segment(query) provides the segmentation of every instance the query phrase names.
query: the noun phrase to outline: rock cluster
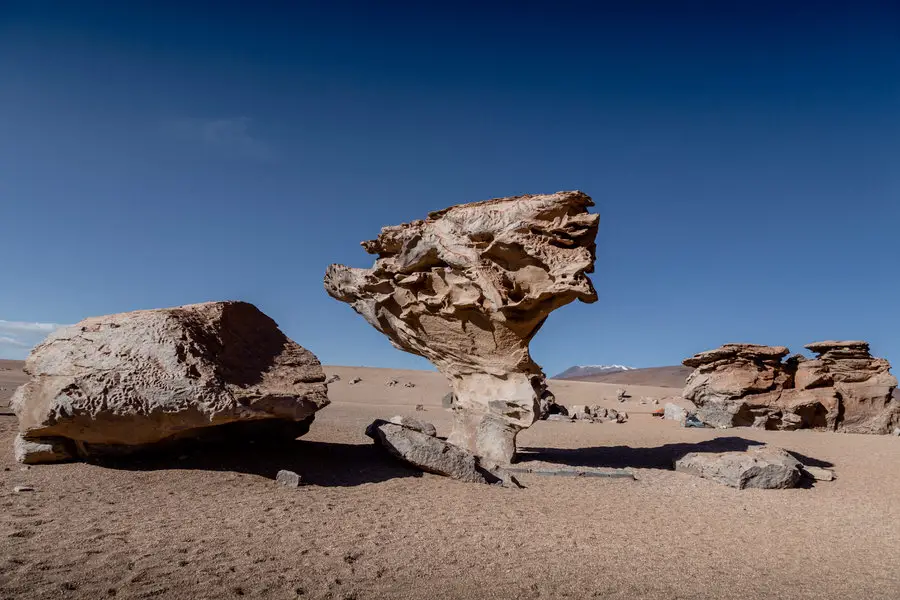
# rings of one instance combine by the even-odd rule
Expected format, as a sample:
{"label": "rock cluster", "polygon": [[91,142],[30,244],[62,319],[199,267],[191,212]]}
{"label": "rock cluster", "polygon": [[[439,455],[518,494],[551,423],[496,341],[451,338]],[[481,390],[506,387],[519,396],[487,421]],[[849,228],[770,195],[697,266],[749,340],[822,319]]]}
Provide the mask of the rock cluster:
{"label": "rock cluster", "polygon": [[163,309],[147,310],[89,318],[52,334],[32,351],[24,366],[31,379],[17,390],[12,403],[19,420],[20,434],[15,443],[16,457],[23,462],[48,462],[113,453],[121,453],[175,439],[197,437],[209,430],[234,433],[259,430],[274,422],[278,431],[296,437],[307,430],[315,412],[328,404],[324,373],[316,356],[286,337],[272,320],[251,304],[239,302],[214,302]]}
{"label": "rock cluster", "polygon": [[568,408],[561,405],[556,405],[559,411],[546,417],[546,420],[570,422],[578,421],[596,423],[602,423],[607,421],[618,423],[625,423],[628,419],[628,414],[623,411],[618,411],[612,408],[605,408],[598,405],[592,406],[574,405]]}
{"label": "rock cluster", "polygon": [[427,219],[383,228],[377,239],[362,243],[367,252],[379,256],[370,270],[331,264],[325,276],[325,288],[332,297],[349,304],[398,348],[428,358],[450,381],[455,397],[453,405],[455,423],[449,441],[477,455],[506,464],[514,457],[516,434],[533,423],[549,405],[544,374],[530,356],[528,344],[552,311],[575,300],[594,302],[598,297],[587,275],[593,270],[598,217],[587,210],[594,203],[586,194],[574,191],[496,199],[459,205],[430,214]]}
{"label": "rock cluster", "polygon": [[900,401],[891,395],[898,381],[891,373],[889,361],[871,357],[868,343],[860,341],[827,341],[806,345],[818,357],[810,360],[798,354],[788,357],[789,351],[786,347],[745,344],[727,344],[719,348],[698,354],[684,361],[685,365],[695,369],[688,379],[682,395],[698,406],[697,417],[704,422],[717,427],[751,426],[773,429],[813,428],[858,433],[888,433],[900,423]]}

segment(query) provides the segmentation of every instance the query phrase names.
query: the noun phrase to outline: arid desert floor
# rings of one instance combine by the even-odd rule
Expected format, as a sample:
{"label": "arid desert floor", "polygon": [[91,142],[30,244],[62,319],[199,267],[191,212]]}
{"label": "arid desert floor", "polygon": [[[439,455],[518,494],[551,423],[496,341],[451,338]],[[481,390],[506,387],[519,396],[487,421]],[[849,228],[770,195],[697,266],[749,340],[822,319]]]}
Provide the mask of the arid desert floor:
{"label": "arid desert floor", "polygon": [[[689,429],[649,416],[654,405],[640,405],[640,396],[677,396],[678,389],[626,386],[633,398],[622,405],[613,399],[620,384],[550,381],[560,404],[601,404],[627,410],[631,418],[624,424],[539,422],[518,437],[523,455],[566,466],[633,467],[637,480],[520,475],[525,490],[467,484],[409,469],[384,456],[362,432],[374,418],[409,414],[435,423],[441,436],[450,433],[451,414],[440,407],[447,385],[439,373],[346,367],[325,367],[343,378],[328,388],[332,404],[318,413],[309,435],[287,445],[242,444],[231,448],[99,466],[84,463],[21,467],[11,455],[16,418],[0,414],[0,599],[13,598],[511,598],[786,598],[897,599],[900,592],[900,438],[812,432]],[[737,445],[760,441],[783,447],[835,471],[837,480],[789,490],[738,490],[669,470],[673,456],[702,440],[731,437]],[[300,472],[306,485],[291,490],[273,482],[279,468]],[[31,485],[35,491],[14,493],[16,485]]]}

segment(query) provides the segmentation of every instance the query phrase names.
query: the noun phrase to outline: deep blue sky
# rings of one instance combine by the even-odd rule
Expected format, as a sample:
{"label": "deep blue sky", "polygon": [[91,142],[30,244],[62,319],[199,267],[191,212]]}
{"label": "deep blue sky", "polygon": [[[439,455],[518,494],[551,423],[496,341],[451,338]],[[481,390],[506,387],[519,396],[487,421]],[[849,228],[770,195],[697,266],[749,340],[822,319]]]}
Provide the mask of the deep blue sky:
{"label": "deep blue sky", "polygon": [[0,319],[22,323],[0,323],[0,356],[22,356],[42,323],[70,323],[91,315],[220,299],[243,299],[256,304],[325,363],[425,368],[426,361],[398,351],[348,307],[328,297],[321,284],[330,262],[369,267],[372,260],[358,245],[385,225],[401,223],[452,204],[506,195],[580,189],[594,197],[601,217],[595,282],[599,303],[570,305],[554,313],[531,346],[535,357],[551,374],[575,363],[675,364],[688,355],[732,340],[787,345],[797,352],[805,342],[831,338],[868,339],[875,353],[900,363],[900,11],[895,3],[759,2],[640,2],[486,3],[207,2],[0,2],[0,234],[5,256],[0,264]]}

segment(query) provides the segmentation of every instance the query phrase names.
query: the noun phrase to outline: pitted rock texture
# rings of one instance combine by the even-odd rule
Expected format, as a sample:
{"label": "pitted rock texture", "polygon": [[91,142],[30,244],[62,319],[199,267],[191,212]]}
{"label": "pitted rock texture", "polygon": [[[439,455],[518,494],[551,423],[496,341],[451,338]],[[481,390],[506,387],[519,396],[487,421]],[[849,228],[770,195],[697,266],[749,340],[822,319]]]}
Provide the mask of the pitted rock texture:
{"label": "pitted rock texture", "polygon": [[547,393],[544,373],[529,355],[529,342],[552,311],[575,300],[596,302],[596,293],[586,273],[592,273],[599,216],[586,211],[593,203],[589,196],[577,191],[546,195],[530,195],[463,204],[429,214],[427,219],[384,228],[378,238],[361,244],[370,253],[379,255],[372,269],[360,269],[331,264],[325,276],[325,288],[332,297],[349,304],[372,325],[387,336],[395,347],[428,358],[450,381],[456,399],[454,403],[455,425],[449,441],[482,456],[504,464],[514,457],[516,434],[549,409],[552,396]]}
{"label": "pitted rock texture", "polygon": [[299,435],[307,428],[315,412],[328,404],[324,373],[317,357],[285,336],[273,321],[251,304],[240,302],[213,302],[164,309],[146,310],[90,318],[55,332],[31,352],[24,369],[32,378],[17,390],[11,402],[19,419],[20,437],[17,441],[17,457],[24,462],[47,462],[73,457],[125,452],[167,440],[195,437],[208,430],[239,435],[244,425],[256,432],[266,428]]}
{"label": "pitted rock texture", "polygon": [[684,361],[685,365],[696,369],[688,379],[683,395],[698,406],[697,417],[704,422],[717,427],[754,426],[769,429],[787,429],[811,428],[858,433],[887,434],[900,423],[900,401],[891,396],[898,380],[891,374],[889,361],[871,356],[868,343],[860,341],[828,341],[810,344],[805,347],[817,354],[817,358],[810,360],[799,354],[788,357],[788,348],[742,344],[727,344],[717,349],[698,354]]}

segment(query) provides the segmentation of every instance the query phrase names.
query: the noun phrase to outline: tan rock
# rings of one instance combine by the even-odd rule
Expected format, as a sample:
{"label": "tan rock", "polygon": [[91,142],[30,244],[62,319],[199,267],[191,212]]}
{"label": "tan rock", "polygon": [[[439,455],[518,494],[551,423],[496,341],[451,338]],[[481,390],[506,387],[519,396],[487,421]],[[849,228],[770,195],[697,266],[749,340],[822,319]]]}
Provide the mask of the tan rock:
{"label": "tan rock", "polygon": [[745,451],[735,451],[715,452],[714,444],[710,444],[709,448],[687,454],[675,461],[675,470],[715,481],[734,488],[782,489],[795,487],[801,478],[802,466],[798,460],[783,449],[766,446],[751,447]]}
{"label": "tan rock", "polygon": [[828,341],[811,344],[806,347],[820,355],[810,361],[798,355],[782,360],[788,354],[787,348],[742,344],[729,344],[714,350],[698,354],[683,363],[696,369],[686,382],[684,397],[698,405],[697,417],[702,421],[718,427],[753,426],[769,429],[814,428],[859,433],[889,433],[900,421],[900,402],[891,395],[898,381],[889,371],[890,365],[886,360],[871,357],[868,343],[860,341]]}
{"label": "tan rock", "polygon": [[578,191],[497,199],[460,205],[429,214],[427,219],[384,228],[377,239],[363,243],[364,249],[378,257],[372,269],[357,269],[335,264],[328,268],[324,286],[332,297],[347,303],[400,349],[426,357],[449,379],[456,398],[454,405],[455,423],[449,441],[480,456],[505,464],[514,456],[516,435],[547,410],[545,375],[531,357],[527,346],[551,311],[575,300],[594,302],[598,298],[586,273],[593,271],[595,240],[599,217],[586,211],[593,203],[588,196]]}
{"label": "tan rock", "polygon": [[316,411],[328,404],[324,373],[316,356],[286,337],[272,320],[250,304],[239,302],[214,302],[163,309],[147,310],[91,318],[53,333],[30,353],[24,369],[32,378],[15,393],[12,403],[19,420],[21,439],[16,441],[17,458],[26,463],[133,450],[167,440],[196,436],[205,430],[229,424],[229,432],[241,431],[232,424],[252,425],[281,421],[290,425],[284,429],[297,434],[304,432]]}

